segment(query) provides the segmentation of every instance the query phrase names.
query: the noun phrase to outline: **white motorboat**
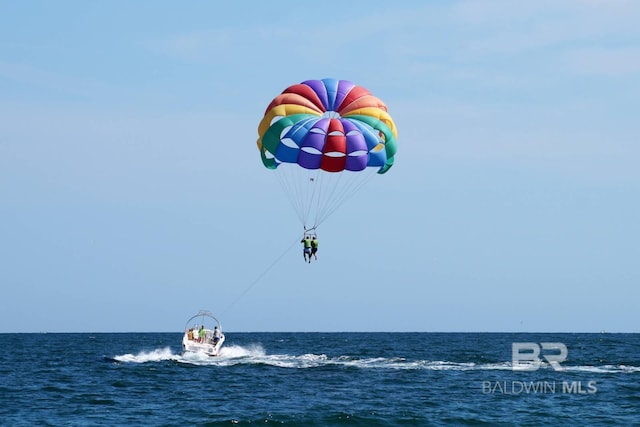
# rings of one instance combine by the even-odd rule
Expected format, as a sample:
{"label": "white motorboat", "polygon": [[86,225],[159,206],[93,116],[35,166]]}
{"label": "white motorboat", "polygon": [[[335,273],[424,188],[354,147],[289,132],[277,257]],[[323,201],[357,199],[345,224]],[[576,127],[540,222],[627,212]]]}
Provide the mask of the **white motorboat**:
{"label": "white motorboat", "polygon": [[211,356],[218,356],[221,347],[225,339],[220,322],[209,311],[201,310],[187,321],[182,342],[183,352],[202,353]]}

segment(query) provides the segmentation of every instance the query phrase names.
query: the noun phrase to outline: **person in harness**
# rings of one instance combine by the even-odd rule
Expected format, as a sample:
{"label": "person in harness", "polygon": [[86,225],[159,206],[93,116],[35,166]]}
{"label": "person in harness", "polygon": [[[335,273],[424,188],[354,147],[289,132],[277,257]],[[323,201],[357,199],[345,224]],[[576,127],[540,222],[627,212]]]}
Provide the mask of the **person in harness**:
{"label": "person in harness", "polygon": [[311,262],[312,248],[312,241],[310,236],[305,234],[305,235],[301,241],[302,244],[303,242],[303,255],[305,262]]}
{"label": "person in harness", "polygon": [[316,235],[314,235],[311,241],[311,255],[308,257],[310,258],[312,254],[314,256],[316,260],[318,259],[317,254],[319,243]]}

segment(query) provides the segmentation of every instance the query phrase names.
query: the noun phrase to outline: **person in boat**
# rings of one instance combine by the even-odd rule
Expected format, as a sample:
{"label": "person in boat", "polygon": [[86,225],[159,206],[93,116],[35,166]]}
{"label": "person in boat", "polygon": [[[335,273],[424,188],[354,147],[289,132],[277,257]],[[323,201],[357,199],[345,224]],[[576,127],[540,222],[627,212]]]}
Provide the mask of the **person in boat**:
{"label": "person in boat", "polygon": [[198,342],[203,343],[205,342],[206,332],[203,324],[201,326],[198,332]]}
{"label": "person in boat", "polygon": [[316,235],[314,235],[312,240],[311,241],[311,253],[309,257],[310,258],[312,254],[314,256],[316,260],[318,259],[317,254],[319,243]]}
{"label": "person in boat", "polygon": [[303,255],[304,259],[310,263],[311,261],[311,250],[312,246],[311,242],[312,242],[311,238],[309,235],[305,235],[303,239],[302,238],[301,243],[303,243]]}
{"label": "person in boat", "polygon": [[221,332],[217,325],[214,328],[213,335],[214,345],[218,343],[221,338]]}
{"label": "person in boat", "polygon": [[192,340],[194,339],[193,328],[190,328],[187,333],[188,340]]}

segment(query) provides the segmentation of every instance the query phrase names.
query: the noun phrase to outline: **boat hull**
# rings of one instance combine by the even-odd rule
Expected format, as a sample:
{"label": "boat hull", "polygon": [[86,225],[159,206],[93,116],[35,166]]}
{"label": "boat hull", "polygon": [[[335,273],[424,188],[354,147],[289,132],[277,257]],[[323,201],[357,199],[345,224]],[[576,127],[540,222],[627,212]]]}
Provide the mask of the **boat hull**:
{"label": "boat hull", "polygon": [[200,353],[205,354],[209,356],[218,356],[221,348],[224,341],[224,335],[216,342],[199,342],[193,339],[189,339],[188,335],[186,332],[182,342],[183,352]]}

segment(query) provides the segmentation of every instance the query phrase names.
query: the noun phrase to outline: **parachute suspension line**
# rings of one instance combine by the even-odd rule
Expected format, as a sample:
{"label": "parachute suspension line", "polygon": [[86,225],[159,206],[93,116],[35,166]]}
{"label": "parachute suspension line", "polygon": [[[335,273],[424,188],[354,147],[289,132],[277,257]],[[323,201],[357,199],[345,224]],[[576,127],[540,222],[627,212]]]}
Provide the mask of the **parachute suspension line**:
{"label": "parachute suspension line", "polygon": [[309,228],[319,226],[329,217],[347,200],[360,190],[377,172],[376,168],[371,168],[358,172],[345,171],[339,172],[327,172],[319,169],[315,170],[304,169],[295,164],[289,164],[283,163],[278,166],[274,173],[280,185],[284,191],[300,222],[303,226]]}
{"label": "parachute suspension line", "polygon": [[308,225],[309,218],[317,207],[316,205],[322,201],[317,198],[318,191],[319,177],[319,170],[309,170],[290,164],[281,164],[275,171],[276,176],[299,220],[305,227]]}
{"label": "parachute suspension line", "polygon": [[291,249],[294,245],[299,243],[297,236],[293,243],[277,257],[254,281],[250,283],[248,287],[234,300],[223,310],[221,314],[224,314],[242,298],[267,274]]}
{"label": "parachute suspension line", "polygon": [[295,178],[296,173],[286,165],[281,165],[275,170],[275,175],[284,191],[298,218],[301,223],[305,224],[304,209],[304,192],[300,187],[300,181]]}
{"label": "parachute suspension line", "polygon": [[338,172],[340,173],[325,174],[319,177],[321,190],[320,191],[322,194],[318,198],[318,208],[316,212],[315,224],[318,225],[326,219],[326,213],[332,205],[336,203],[337,199],[335,195],[339,188],[344,174],[344,172]]}
{"label": "parachute suspension line", "polygon": [[313,202],[315,198],[316,191],[318,187],[317,181],[318,175],[317,170],[314,174],[312,171],[301,172],[301,175],[304,175],[300,181],[304,183],[307,187],[311,187],[311,190],[306,190],[305,193],[307,195],[307,199],[305,200],[304,219],[303,224],[306,228],[306,224],[313,209]]}
{"label": "parachute suspension line", "polygon": [[[316,200],[314,212],[316,213],[313,224],[312,229],[316,230],[315,229],[318,225],[318,216],[321,209],[324,203],[322,203],[323,187],[324,180],[320,169],[316,170],[315,175],[313,179],[315,184],[311,200]],[[314,197],[317,191],[318,197]]]}
{"label": "parachute suspension line", "polygon": [[376,169],[370,168],[366,172],[362,172],[357,175],[357,179],[354,179],[349,182],[349,185],[345,187],[342,193],[338,202],[334,204],[330,213],[336,210],[340,205],[360,191],[360,189],[366,185],[377,173]]}
{"label": "parachute suspension line", "polygon": [[[331,189],[331,194],[327,196],[327,202],[323,204],[323,209],[319,213],[315,225],[319,225],[329,217],[346,201],[353,196],[373,178],[377,173],[376,169],[371,168],[366,171],[355,173],[345,171],[340,173],[336,182]],[[353,175],[346,177],[344,176],[348,173]],[[340,183],[341,180],[345,182]]]}

